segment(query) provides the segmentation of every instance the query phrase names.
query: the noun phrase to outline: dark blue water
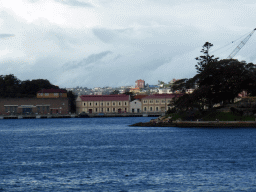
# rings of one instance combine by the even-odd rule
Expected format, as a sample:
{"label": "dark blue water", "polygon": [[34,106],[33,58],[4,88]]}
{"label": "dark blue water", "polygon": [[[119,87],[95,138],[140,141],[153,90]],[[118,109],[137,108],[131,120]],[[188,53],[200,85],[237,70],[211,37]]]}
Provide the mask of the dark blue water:
{"label": "dark blue water", "polygon": [[42,119],[0,120],[0,191],[256,191],[256,129],[219,129],[181,128],[131,127],[127,125],[137,122],[147,121],[151,118],[101,118],[79,119]]}

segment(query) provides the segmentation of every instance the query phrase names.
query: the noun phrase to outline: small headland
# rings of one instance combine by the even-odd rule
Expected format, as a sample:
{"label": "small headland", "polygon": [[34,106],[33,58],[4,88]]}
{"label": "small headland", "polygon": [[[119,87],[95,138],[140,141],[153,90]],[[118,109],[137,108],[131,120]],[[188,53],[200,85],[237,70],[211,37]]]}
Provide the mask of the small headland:
{"label": "small headland", "polygon": [[256,121],[175,121],[171,122],[148,122],[144,123],[140,122],[129,126],[148,127],[180,127],[187,128],[198,127],[205,128],[209,127],[214,128],[221,128],[225,127],[230,128],[256,128]]}
{"label": "small headland", "polygon": [[232,105],[225,108],[218,109],[214,109],[210,111],[198,112],[200,111],[188,111],[172,113],[167,114],[156,119],[153,119],[148,122],[144,123],[140,122],[130,126],[153,127],[210,127],[215,128],[226,127],[230,127],[238,128],[249,127],[253,128],[256,127],[256,114],[253,108],[240,108],[241,103],[237,103]]}

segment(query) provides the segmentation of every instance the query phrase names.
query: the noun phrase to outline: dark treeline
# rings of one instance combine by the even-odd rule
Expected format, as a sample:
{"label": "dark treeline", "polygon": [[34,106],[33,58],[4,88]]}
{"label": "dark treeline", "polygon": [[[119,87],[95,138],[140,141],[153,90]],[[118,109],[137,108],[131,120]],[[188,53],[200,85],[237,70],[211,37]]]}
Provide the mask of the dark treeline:
{"label": "dark treeline", "polygon": [[209,55],[209,49],[213,46],[210,42],[206,42],[203,47],[204,48],[200,51],[204,54],[202,56],[195,58],[198,62],[196,66],[197,74],[193,78],[187,79],[182,79],[176,82],[172,88],[174,90],[179,90],[184,92],[190,88],[195,88],[195,91],[191,94],[186,94],[178,99],[174,103],[176,109],[188,111],[186,110],[191,109],[199,109],[201,112],[206,107],[210,110],[214,104],[222,104],[223,107],[228,103],[233,103],[235,98],[243,91],[245,91],[251,96],[256,96],[256,65],[252,63],[247,63],[244,61],[240,61],[233,59],[228,59],[220,60],[212,55]]}
{"label": "dark treeline", "polygon": [[20,80],[12,74],[8,74],[10,75],[1,75],[0,78],[0,96],[1,98],[12,97],[12,98],[19,97],[19,98],[24,97],[36,97],[36,93],[42,89],[50,89],[52,88],[57,89],[60,87],[51,84],[48,80],[42,79],[28,80],[22,81]]}

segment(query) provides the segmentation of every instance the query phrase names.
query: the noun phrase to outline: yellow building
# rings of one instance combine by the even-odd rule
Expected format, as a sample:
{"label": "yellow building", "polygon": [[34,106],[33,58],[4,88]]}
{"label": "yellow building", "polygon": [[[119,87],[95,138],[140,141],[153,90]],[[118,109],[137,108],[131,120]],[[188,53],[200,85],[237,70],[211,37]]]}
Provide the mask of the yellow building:
{"label": "yellow building", "polygon": [[76,112],[79,113],[85,112],[86,113],[124,113],[129,112],[129,108],[130,96],[128,95],[85,95],[78,97],[76,101]]}
{"label": "yellow building", "polygon": [[37,98],[67,98],[67,91],[63,89],[43,89],[37,92]]}
{"label": "yellow building", "polygon": [[169,106],[168,105],[172,100],[173,98],[182,96],[184,94],[156,94],[154,95],[150,95],[141,99],[142,108],[142,112],[146,113],[155,112],[165,112],[167,111]]}

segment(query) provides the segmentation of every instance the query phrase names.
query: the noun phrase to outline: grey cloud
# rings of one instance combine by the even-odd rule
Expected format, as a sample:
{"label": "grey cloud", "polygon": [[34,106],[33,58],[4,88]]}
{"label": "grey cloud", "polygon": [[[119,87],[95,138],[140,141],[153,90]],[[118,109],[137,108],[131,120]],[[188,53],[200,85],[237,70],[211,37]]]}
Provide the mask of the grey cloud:
{"label": "grey cloud", "polygon": [[45,36],[46,39],[54,41],[62,50],[66,49],[70,49],[71,48],[70,44],[74,44],[72,42],[72,37],[68,37],[67,35],[61,33],[55,32],[52,31],[52,32],[47,33]]}
{"label": "grey cloud", "polygon": [[13,34],[0,34],[0,38],[6,38],[16,36]]}
{"label": "grey cloud", "polygon": [[55,1],[66,5],[78,7],[93,7],[93,5],[89,3],[85,2],[83,2],[75,0],[55,0]]}
{"label": "grey cloud", "polygon": [[[95,36],[99,38],[102,42],[107,43],[111,43],[117,40],[118,38],[123,37],[128,37],[134,33],[134,32],[133,28],[116,29],[97,28],[95,28],[92,30]],[[122,40],[124,40],[123,38]]]}
{"label": "grey cloud", "polygon": [[106,29],[100,28],[96,28],[92,30],[94,31],[93,32],[96,37],[97,37],[102,41],[106,43],[108,43],[112,42],[115,38],[117,34],[116,35],[113,31]]}
{"label": "grey cloud", "polygon": [[29,0],[30,3],[35,3],[41,0]]}
{"label": "grey cloud", "polygon": [[88,66],[90,64],[95,63],[101,60],[105,57],[110,54],[112,54],[112,52],[110,51],[104,51],[106,52],[102,52],[97,54],[92,54],[86,58],[79,62],[76,62],[68,63],[65,68],[68,69],[73,69],[85,66]]}

